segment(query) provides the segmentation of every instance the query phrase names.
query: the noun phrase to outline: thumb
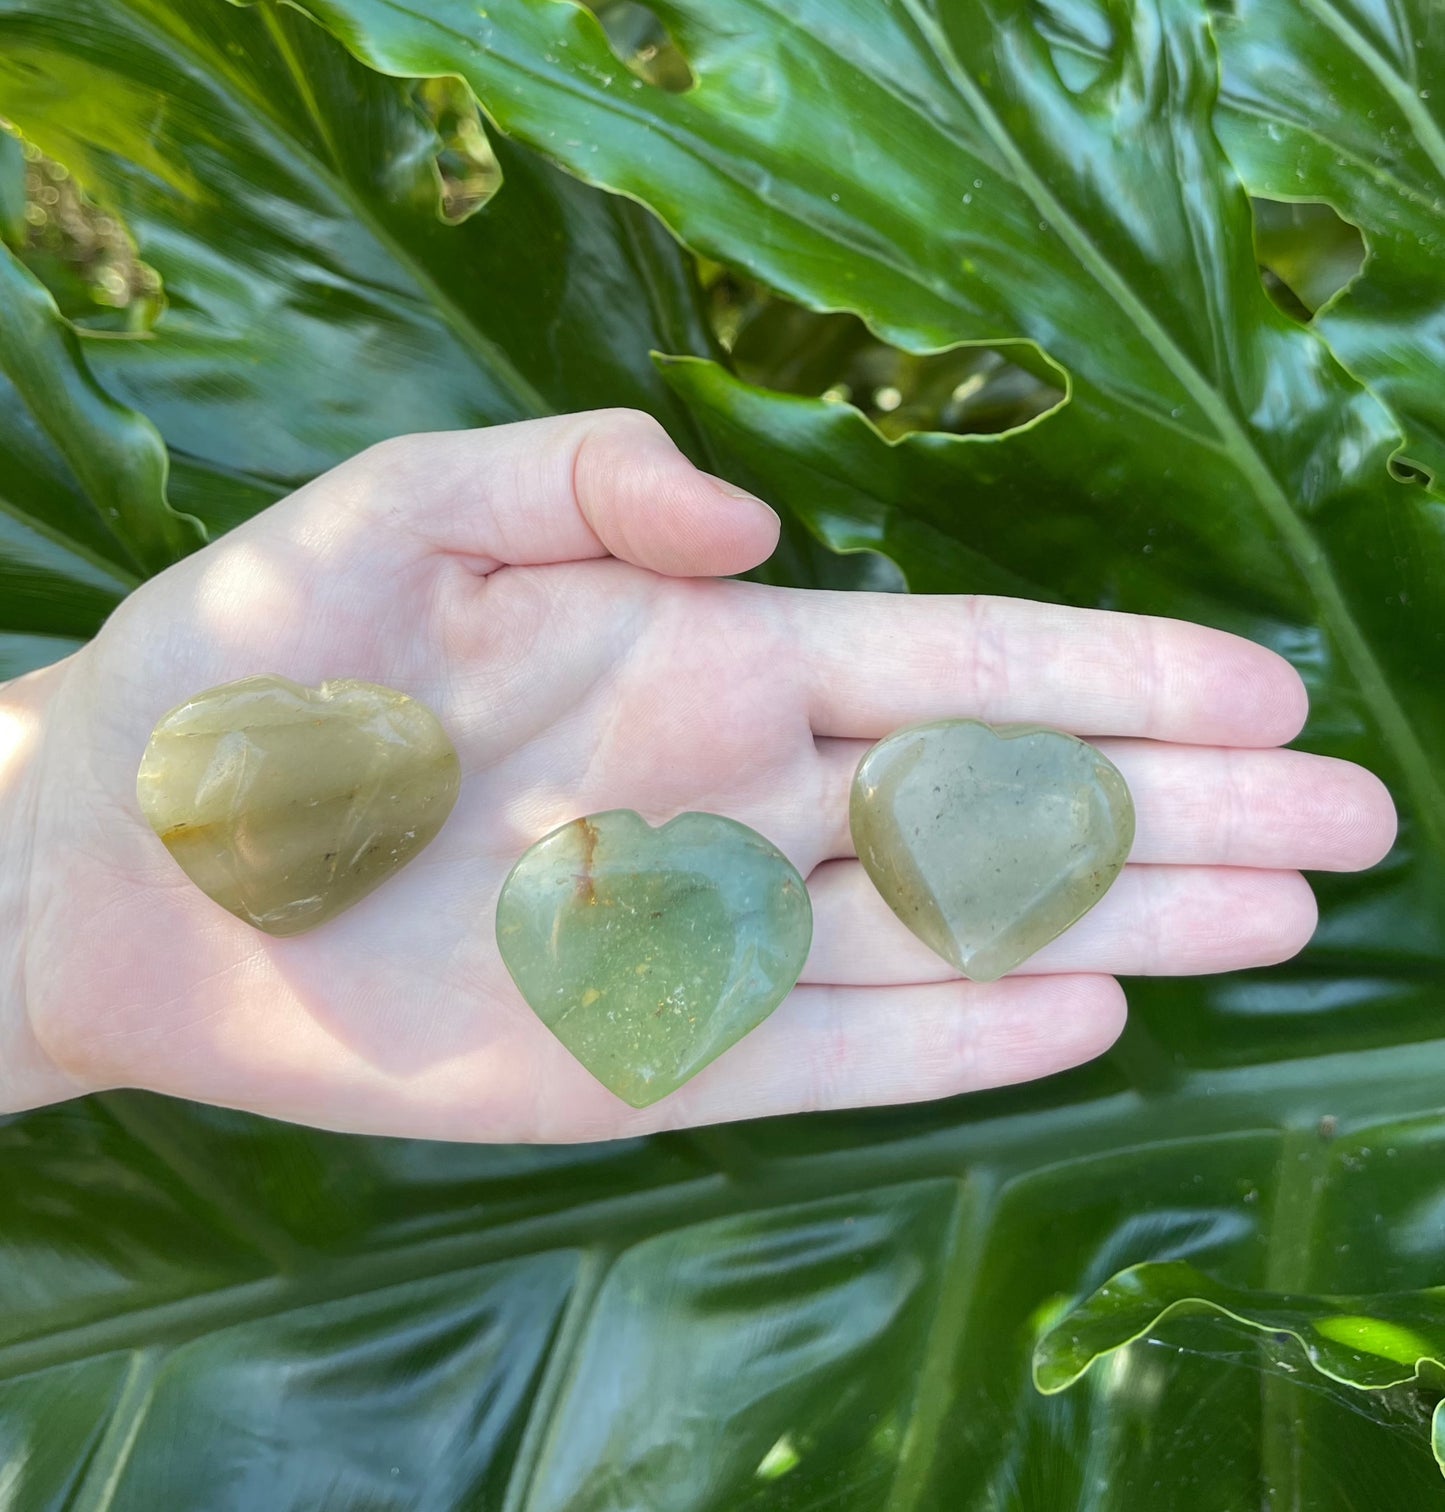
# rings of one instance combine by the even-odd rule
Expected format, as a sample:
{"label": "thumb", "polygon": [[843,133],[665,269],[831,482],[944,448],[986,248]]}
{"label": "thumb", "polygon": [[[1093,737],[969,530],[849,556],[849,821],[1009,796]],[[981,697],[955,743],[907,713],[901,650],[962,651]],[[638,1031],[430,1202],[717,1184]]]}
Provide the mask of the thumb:
{"label": "thumb", "polygon": [[761,500],[693,466],[654,418],[640,410],[610,409],[513,423],[487,429],[406,436],[375,446],[338,470],[348,510],[382,511],[386,519],[432,549],[467,557],[483,573],[504,565],[533,565],[612,556],[668,576],[706,576],[734,574],[763,562],[776,546],[780,527],[777,515]]}

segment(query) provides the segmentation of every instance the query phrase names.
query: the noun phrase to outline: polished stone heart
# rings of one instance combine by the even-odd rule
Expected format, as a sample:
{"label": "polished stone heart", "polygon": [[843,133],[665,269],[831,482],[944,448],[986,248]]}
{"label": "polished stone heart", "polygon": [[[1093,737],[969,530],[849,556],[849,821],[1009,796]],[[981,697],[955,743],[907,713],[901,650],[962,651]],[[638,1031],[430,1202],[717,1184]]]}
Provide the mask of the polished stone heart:
{"label": "polished stone heart", "polygon": [[716,814],[686,813],[655,829],[632,810],[615,810],[572,821],[529,848],[506,879],[497,906],[497,939],[502,958],[523,996],[546,1025],[593,1076],[633,1107],[645,1107],[675,1090],[764,1020],[793,988],[807,956],[812,934],[811,904],[802,878],[780,851],[753,830]]}
{"label": "polished stone heart", "polygon": [[453,807],[460,783],[459,758],[437,719],[423,704],[391,688],[344,679],[308,688],[278,676],[255,676],[204,691],[165,715],[153,731],[138,772],[137,795],[143,814],[192,881],[217,903],[256,928],[277,936],[295,935],[331,919],[381,884],[433,840]]}
{"label": "polished stone heart", "polygon": [[991,981],[1009,972],[1083,916],[1103,896],[1126,861],[1134,836],[1134,810],[1120,772],[1094,747],[1059,731],[1032,725],[992,727],[974,720],[950,720],[904,728],[872,747],[859,766],[851,792],[850,824],[858,856],[884,900],[924,943],[974,981]]}

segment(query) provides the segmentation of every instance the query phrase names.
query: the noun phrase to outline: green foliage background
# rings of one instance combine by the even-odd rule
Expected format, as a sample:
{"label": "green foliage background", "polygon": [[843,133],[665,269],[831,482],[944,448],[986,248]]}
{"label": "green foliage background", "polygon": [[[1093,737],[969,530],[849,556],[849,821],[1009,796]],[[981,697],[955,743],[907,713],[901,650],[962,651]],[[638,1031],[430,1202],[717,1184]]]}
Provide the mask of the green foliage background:
{"label": "green foliage background", "polygon": [[[142,577],[381,436],[619,403],[652,409],[700,463],[773,499],[789,526],[769,576],[792,583],[1002,592],[1196,618],[1256,637],[1293,658],[1314,698],[1306,744],[1379,769],[1406,816],[1394,856],[1366,877],[1321,879],[1321,934],[1298,962],[1241,977],[1130,984],[1131,1028],[1103,1063],[1028,1089],[913,1108],[743,1125],[581,1149],[492,1149],[346,1138],[131,1094],[11,1118],[0,1131],[0,1488],[12,1508],[983,1509],[1403,1509],[1445,1505],[1428,1422],[1442,1383],[1442,1184],[1445,506],[1433,483],[1445,459],[1445,11],[1431,0],[679,0],[589,12],[563,0],[316,0],[307,8],[170,0],[0,0],[0,111],[31,147],[0,146],[0,668],[7,676],[81,645]],[[46,240],[44,202],[71,212],[79,232]]]}

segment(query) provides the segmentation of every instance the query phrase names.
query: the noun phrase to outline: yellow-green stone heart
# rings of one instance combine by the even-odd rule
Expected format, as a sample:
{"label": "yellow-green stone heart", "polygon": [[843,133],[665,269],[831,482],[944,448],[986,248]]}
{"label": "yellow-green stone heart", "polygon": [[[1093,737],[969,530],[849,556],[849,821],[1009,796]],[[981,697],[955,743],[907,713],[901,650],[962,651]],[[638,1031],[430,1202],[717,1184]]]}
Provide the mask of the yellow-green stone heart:
{"label": "yellow-green stone heart", "polygon": [[811,905],[802,877],[764,837],[735,821],[707,813],[686,813],[655,829],[632,810],[614,810],[572,821],[525,852],[504,883],[497,909],[497,938],[503,961],[530,1007],[592,1075],[633,1107],[644,1107],[671,1093],[764,1020],[794,986],[807,956],[812,934]]}
{"label": "yellow-green stone heart", "polygon": [[137,776],[137,797],[146,818],[191,880],[216,903],[272,936],[295,935],[331,919],[374,889],[433,840],[453,807],[461,781],[457,752],[436,718],[424,705],[396,690],[360,681],[338,679],[310,689],[280,676],[255,676],[205,691],[165,715],[152,733]]}
{"label": "yellow-green stone heart", "polygon": [[1127,859],[1134,837],[1134,807],[1119,770],[1093,747],[1060,731],[1032,725],[993,727],[969,719],[909,726],[878,743],[864,756],[854,780],[850,805],[851,830],[859,858],[886,903],[924,943],[974,981],[993,981],[1013,969],[1083,916],[1107,891]]}

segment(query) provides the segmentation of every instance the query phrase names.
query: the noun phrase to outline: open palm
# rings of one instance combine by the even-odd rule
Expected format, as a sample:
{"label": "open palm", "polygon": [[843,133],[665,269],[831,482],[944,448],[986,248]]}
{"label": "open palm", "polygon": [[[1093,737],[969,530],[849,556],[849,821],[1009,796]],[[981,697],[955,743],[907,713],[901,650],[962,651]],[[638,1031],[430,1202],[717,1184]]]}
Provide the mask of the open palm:
{"label": "open palm", "polygon": [[[1289,665],[1256,645],[1193,625],[992,599],[809,593],[718,579],[762,561],[777,539],[771,511],[693,468],[645,415],[615,410],[386,443],[328,474],[135,593],[85,651],[19,686],[30,732],[33,859],[21,976],[29,1015],[10,1105],[129,1084],[342,1129],[461,1139],[570,1140],[802,1109],[926,1098],[1043,1075],[1100,1053],[1121,1029],[1125,1004],[1112,974],[1210,972],[1278,961],[1302,947],[1314,927],[1314,900],[1295,868],[1351,869],[1374,863],[1394,837],[1393,805],[1375,777],[1347,764],[1278,749],[1304,722],[1305,691]],[[809,878],[815,941],[800,985],[772,1018],[671,1098],[634,1112],[596,1083],[531,1014],[500,964],[492,921],[501,880],[527,845],[575,816],[624,806],[658,822],[688,808],[723,813],[762,831]],[[462,795],[441,834],[416,861],[345,914],[305,936],[272,940],[223,912],[188,882],[142,819],[133,793],[137,763],[156,718],[200,689],[255,673],[376,681],[418,696],[440,716],[462,758]],[[851,856],[847,788],[866,743],[914,720],[964,715],[1052,724],[1097,741],[1127,776],[1139,827],[1131,864],[1098,909],[1009,978],[988,986],[960,981],[893,918]]]}

